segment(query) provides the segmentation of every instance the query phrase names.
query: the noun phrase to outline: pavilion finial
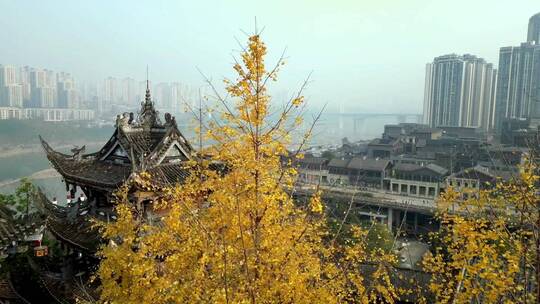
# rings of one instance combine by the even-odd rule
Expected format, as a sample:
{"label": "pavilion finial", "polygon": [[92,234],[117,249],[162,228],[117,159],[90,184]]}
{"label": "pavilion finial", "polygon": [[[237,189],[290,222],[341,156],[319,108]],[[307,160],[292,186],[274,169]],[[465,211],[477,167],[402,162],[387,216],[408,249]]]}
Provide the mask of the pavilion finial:
{"label": "pavilion finial", "polygon": [[148,66],[147,64],[146,75],[147,73],[146,82],[146,90],[145,101],[146,103],[150,103],[151,101],[150,89],[149,84],[149,77]]}

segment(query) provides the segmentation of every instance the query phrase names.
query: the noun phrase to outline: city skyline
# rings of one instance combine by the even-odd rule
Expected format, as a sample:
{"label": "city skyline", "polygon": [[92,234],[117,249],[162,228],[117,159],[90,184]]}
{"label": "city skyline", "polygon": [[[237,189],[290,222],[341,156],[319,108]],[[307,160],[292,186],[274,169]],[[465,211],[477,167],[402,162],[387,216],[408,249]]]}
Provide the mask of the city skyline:
{"label": "city skyline", "polygon": [[0,63],[0,107],[23,108],[49,108],[88,109],[95,110],[99,113],[110,111],[112,106],[123,106],[127,108],[136,108],[144,98],[146,87],[148,81],[153,92],[154,99],[157,107],[178,112],[185,111],[185,103],[193,102],[196,90],[178,81],[170,82],[160,82],[156,83],[150,80],[137,80],[131,77],[117,78],[109,76],[97,82],[79,82],[72,74],[62,71],[54,71],[50,69],[25,66],[4,65]]}
{"label": "city skyline", "polygon": [[497,72],[492,63],[488,63],[483,59],[469,54],[461,55],[451,54],[436,57],[433,62],[426,65],[426,78],[424,108],[423,114],[424,122],[432,127],[445,126],[479,127],[485,130],[491,130],[494,125],[495,96],[497,81]]}
{"label": "city skyline", "polygon": [[432,127],[446,126],[467,127],[479,127],[486,131],[494,130],[500,134],[505,120],[530,120],[530,128],[540,125],[540,13],[529,17],[526,40],[518,46],[504,46],[500,48],[498,69],[483,59],[467,54],[460,56],[453,54],[436,57],[433,62],[427,64],[426,71],[423,116],[424,123],[428,124]]}
{"label": "city skyline", "polygon": [[[474,54],[496,64],[499,46],[516,45],[523,41],[521,34],[528,26],[522,21],[540,10],[540,6],[534,1],[521,1],[513,11],[486,1],[444,3],[440,2],[410,1],[406,4],[381,1],[358,4],[352,1],[316,5],[303,1],[288,3],[278,1],[271,4],[250,5],[246,2],[235,5],[208,2],[186,3],[167,2],[149,3],[116,2],[112,3],[97,2],[78,5],[62,2],[54,2],[42,6],[34,2],[22,3],[8,1],[1,5],[10,13],[0,23],[6,29],[0,36],[11,47],[0,51],[0,61],[20,65],[47,66],[54,70],[70,70],[82,81],[96,81],[107,76],[144,78],[146,64],[150,65],[150,78],[156,82],[170,82],[176,79],[195,87],[205,86],[197,68],[216,81],[230,74],[231,54],[237,54],[238,47],[235,38],[242,39],[242,30],[253,31],[255,16],[269,47],[269,64],[287,47],[288,63],[281,74],[281,84],[276,84],[275,91],[282,95],[290,94],[312,70],[313,85],[307,91],[311,104],[319,107],[327,103],[337,111],[341,103],[345,109],[367,112],[391,112],[398,111],[421,112],[423,96],[424,64],[442,53]],[[55,19],[51,25],[36,32],[27,31]],[[32,50],[31,45],[50,45],[45,51]],[[21,18],[29,24],[25,27],[15,27]],[[40,9],[35,10],[28,9],[37,5]]]}

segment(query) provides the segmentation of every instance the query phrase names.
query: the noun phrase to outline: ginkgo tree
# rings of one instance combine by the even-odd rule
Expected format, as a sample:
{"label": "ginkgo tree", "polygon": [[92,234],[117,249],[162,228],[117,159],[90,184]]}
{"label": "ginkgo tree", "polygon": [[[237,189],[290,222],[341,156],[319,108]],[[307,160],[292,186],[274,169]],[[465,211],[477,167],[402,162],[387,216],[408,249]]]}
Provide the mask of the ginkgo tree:
{"label": "ginkgo tree", "polygon": [[[103,236],[109,241],[99,252],[102,260],[95,277],[100,283],[101,301],[109,303],[366,303],[381,300],[392,304],[406,291],[392,287],[392,271],[396,260],[393,254],[384,250],[367,250],[366,231],[358,227],[351,228],[352,236],[346,245],[341,244],[326,226],[325,213],[319,191],[305,203],[297,202],[292,197],[297,172],[292,165],[301,156],[301,143],[291,153],[292,133],[303,121],[297,116],[305,101],[301,90],[276,112],[268,91],[268,84],[277,80],[277,73],[283,65],[283,57],[269,69],[265,65],[266,47],[258,33],[251,36],[234,67],[236,78],[224,80],[228,98],[215,94],[220,106],[213,110],[215,119],[204,123],[200,131],[211,145],[198,153],[186,167],[192,174],[181,185],[163,189],[153,185],[151,175],[143,173],[130,180],[116,195],[118,220],[102,226]],[[165,214],[158,223],[149,223],[140,217],[129,200],[129,191],[133,186],[160,193],[160,198],[153,201],[153,208]],[[309,136],[309,131],[300,142],[305,143]]]}
{"label": "ginkgo tree", "polygon": [[432,276],[429,288],[438,303],[538,303],[540,290],[538,285],[539,247],[540,194],[538,170],[538,163],[532,154],[522,165],[519,173],[506,182],[500,181],[488,189],[468,193],[470,198],[461,200],[463,194],[450,189],[439,199],[441,230],[433,234],[434,250],[424,260],[425,269],[430,272]]}

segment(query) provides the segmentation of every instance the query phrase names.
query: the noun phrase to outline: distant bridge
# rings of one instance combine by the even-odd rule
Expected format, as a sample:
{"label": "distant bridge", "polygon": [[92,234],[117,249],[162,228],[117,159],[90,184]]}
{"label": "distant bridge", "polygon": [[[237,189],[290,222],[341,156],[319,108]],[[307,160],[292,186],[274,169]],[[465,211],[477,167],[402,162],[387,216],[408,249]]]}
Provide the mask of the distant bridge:
{"label": "distant bridge", "polygon": [[324,116],[327,117],[335,117],[339,119],[345,119],[353,121],[353,126],[354,132],[359,131],[363,127],[367,120],[381,118],[396,118],[397,123],[413,122],[414,123],[421,123],[423,114],[413,113],[325,113]]}
{"label": "distant bridge", "polygon": [[423,114],[415,113],[338,113],[332,112],[334,113],[324,113],[324,115],[333,116],[342,116],[346,117],[363,118],[385,117],[410,117],[421,118]]}

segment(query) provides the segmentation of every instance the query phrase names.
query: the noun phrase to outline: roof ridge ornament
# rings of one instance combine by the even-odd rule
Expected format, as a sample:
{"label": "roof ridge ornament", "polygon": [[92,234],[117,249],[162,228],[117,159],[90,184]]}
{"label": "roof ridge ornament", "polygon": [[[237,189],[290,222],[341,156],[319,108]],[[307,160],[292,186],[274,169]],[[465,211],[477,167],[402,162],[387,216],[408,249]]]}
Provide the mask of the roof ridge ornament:
{"label": "roof ridge ornament", "polygon": [[139,124],[146,129],[150,129],[155,126],[160,126],[161,124],[158,113],[154,108],[154,104],[151,98],[150,88],[148,74],[148,65],[147,67],[147,76],[146,85],[147,83],[146,89],[145,100],[141,104],[141,109],[138,116]]}
{"label": "roof ridge ornament", "polygon": [[146,75],[146,87],[145,102],[148,103],[152,103],[151,98],[150,90],[149,85],[149,77],[148,66],[147,64]]}

